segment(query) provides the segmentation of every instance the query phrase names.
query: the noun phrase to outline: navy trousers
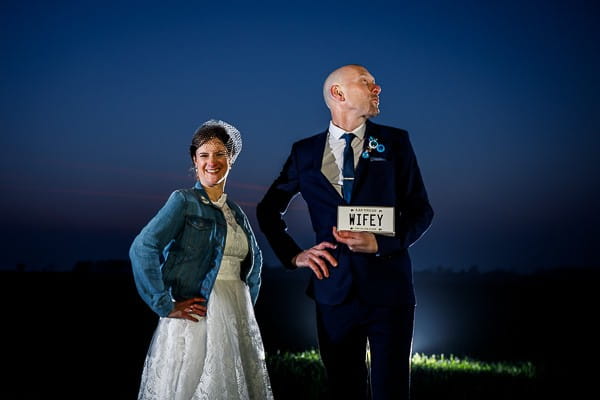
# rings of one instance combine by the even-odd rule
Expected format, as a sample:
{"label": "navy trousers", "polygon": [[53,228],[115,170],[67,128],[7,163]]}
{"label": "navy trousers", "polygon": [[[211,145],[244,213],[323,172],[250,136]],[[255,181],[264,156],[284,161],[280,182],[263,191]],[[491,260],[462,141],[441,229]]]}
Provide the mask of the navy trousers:
{"label": "navy trousers", "polygon": [[[414,320],[414,305],[406,305],[390,307],[365,305],[359,299],[355,298],[340,305],[326,305],[317,303],[316,308],[319,350],[326,369],[330,399],[359,400],[371,399],[376,400],[408,400],[410,396],[410,366]],[[371,368],[368,370],[365,360],[367,339],[370,347]]]}

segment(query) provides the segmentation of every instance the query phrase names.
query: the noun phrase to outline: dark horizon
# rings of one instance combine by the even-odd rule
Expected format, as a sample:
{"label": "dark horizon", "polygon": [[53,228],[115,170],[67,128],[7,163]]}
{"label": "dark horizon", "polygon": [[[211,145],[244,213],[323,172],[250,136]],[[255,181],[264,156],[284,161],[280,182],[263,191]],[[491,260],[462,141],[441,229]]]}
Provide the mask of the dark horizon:
{"label": "dark horizon", "polygon": [[[22,263],[18,263],[12,266],[6,266],[0,267],[0,273],[5,272],[78,272],[101,273],[131,273],[130,266],[130,260],[127,258],[121,258],[97,259],[86,258],[75,261],[70,267],[54,264],[47,264],[33,265]],[[440,265],[423,268],[413,268],[413,274],[430,273],[471,274],[482,274],[491,275],[499,273],[507,273],[519,275],[533,275],[542,273],[595,270],[600,270],[600,265],[595,264],[589,265],[569,265],[571,264],[548,266],[539,266],[527,268],[502,267],[496,268],[489,268],[475,264],[464,266],[456,266],[440,264]],[[263,269],[269,272],[274,271],[284,271],[293,275],[295,271],[288,269],[281,264],[277,263],[263,263]]]}
{"label": "dark horizon", "polygon": [[[600,268],[561,268],[541,270],[529,273],[504,270],[482,271],[474,267],[463,271],[442,268],[414,272],[414,279],[417,305],[414,352],[432,354],[451,354],[489,360],[522,361],[545,359],[548,355],[539,346],[551,346],[553,316],[560,310],[570,314],[569,323],[553,329],[566,330],[578,335],[590,336],[589,318],[593,305],[593,289],[600,277]],[[89,312],[105,313],[101,294],[110,286],[112,295],[110,300],[137,309],[137,319],[146,319],[150,327],[158,318],[142,300],[135,288],[133,276],[125,259],[99,262],[80,262],[75,270],[60,273],[54,270],[44,271],[0,271],[4,288],[2,292],[7,300],[15,296],[20,287],[28,287],[49,304],[60,303],[62,298],[84,291],[89,299]],[[300,351],[318,347],[314,315],[314,303],[305,292],[311,272],[307,269],[293,271],[282,268],[265,268],[263,272],[262,286],[256,307],[268,350]],[[543,340],[540,333],[544,333],[549,336]],[[46,317],[51,317],[52,313],[45,313]]]}

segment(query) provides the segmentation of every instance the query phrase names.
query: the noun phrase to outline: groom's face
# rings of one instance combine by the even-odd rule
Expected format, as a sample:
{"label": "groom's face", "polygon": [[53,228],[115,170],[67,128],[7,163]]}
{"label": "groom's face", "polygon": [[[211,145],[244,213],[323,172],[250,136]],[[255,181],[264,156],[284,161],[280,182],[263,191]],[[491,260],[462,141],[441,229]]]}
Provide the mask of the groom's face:
{"label": "groom's face", "polygon": [[365,68],[357,66],[350,66],[343,71],[341,88],[344,95],[344,105],[347,111],[354,113],[358,116],[362,116],[367,118],[375,116],[379,114],[379,95],[381,91],[381,87],[375,83],[375,79]]}

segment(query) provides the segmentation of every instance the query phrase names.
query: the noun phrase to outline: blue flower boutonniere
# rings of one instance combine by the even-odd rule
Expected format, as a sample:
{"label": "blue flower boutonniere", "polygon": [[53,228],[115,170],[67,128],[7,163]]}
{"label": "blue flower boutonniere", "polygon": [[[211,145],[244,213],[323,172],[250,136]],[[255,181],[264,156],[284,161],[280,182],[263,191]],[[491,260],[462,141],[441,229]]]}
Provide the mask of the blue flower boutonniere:
{"label": "blue flower boutonniere", "polygon": [[368,144],[366,150],[362,153],[361,157],[367,159],[370,157],[370,153],[374,150],[379,153],[381,153],[385,151],[385,147],[383,144],[379,143],[379,139],[376,138],[372,136],[371,135],[368,139]]}

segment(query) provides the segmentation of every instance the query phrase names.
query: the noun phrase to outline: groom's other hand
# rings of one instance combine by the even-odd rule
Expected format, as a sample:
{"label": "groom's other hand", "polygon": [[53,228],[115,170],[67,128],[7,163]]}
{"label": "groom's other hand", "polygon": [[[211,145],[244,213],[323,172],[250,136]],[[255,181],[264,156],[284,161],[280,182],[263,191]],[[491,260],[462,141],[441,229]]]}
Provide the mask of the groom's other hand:
{"label": "groom's other hand", "polygon": [[338,246],[329,242],[324,241],[302,252],[292,258],[292,264],[298,267],[307,267],[311,269],[318,279],[329,278],[329,271],[327,263],[336,268],[338,264],[336,260],[327,249],[334,249]]}

